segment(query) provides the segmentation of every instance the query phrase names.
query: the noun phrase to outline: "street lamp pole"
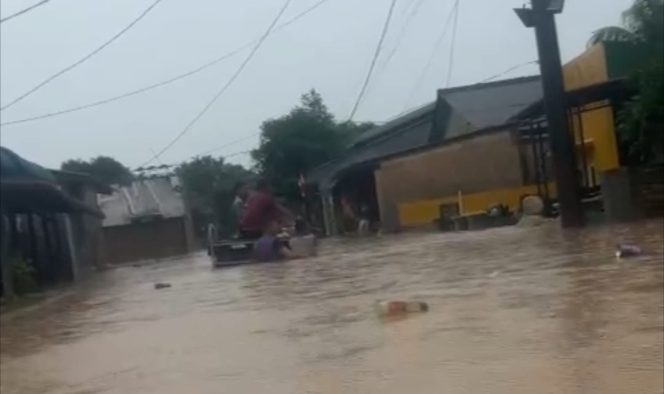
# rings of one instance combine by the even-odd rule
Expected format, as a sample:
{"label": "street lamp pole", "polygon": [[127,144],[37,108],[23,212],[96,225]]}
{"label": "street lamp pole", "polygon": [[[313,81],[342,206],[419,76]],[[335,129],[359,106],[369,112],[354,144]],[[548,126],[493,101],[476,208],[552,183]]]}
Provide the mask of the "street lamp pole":
{"label": "street lamp pole", "polygon": [[569,130],[566,109],[566,104],[560,56],[554,15],[561,12],[563,7],[563,0],[531,0],[531,8],[514,9],[526,27],[534,27],[537,43],[545,107],[550,139],[561,219],[562,227],[581,227],[584,223],[584,217],[580,197],[580,190],[578,181],[574,140]]}

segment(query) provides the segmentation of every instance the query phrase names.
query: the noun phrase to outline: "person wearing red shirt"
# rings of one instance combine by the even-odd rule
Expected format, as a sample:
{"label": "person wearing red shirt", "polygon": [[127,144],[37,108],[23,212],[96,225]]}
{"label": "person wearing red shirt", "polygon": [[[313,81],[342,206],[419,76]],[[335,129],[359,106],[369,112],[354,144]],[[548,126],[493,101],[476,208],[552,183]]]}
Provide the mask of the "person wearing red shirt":
{"label": "person wearing red shirt", "polygon": [[239,224],[241,238],[250,239],[255,239],[261,237],[267,224],[273,221],[281,223],[291,216],[285,208],[278,204],[272,193],[268,184],[265,180],[259,180],[256,185],[256,189],[250,193],[246,201],[245,209]]}

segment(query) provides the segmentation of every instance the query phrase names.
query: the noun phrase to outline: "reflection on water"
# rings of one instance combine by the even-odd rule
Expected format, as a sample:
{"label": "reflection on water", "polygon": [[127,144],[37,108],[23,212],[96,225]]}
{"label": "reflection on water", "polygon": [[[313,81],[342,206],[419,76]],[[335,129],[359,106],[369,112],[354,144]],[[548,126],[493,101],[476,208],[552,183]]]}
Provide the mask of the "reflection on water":
{"label": "reflection on water", "polygon": [[[72,291],[35,309],[13,312],[2,317],[0,390],[3,394],[25,393],[471,393],[661,393],[663,384],[663,278],[662,221],[655,221],[628,226],[595,228],[562,233],[555,223],[536,228],[505,228],[480,232],[448,234],[412,234],[361,240],[330,240],[324,243],[319,257],[310,260],[212,270],[204,253],[183,260],[111,270]],[[420,299],[429,302],[430,312],[391,322],[378,320],[372,306],[376,300]],[[617,241],[636,242],[649,252],[647,257],[617,261],[613,254]],[[174,287],[155,291],[154,282],[170,282]]]}

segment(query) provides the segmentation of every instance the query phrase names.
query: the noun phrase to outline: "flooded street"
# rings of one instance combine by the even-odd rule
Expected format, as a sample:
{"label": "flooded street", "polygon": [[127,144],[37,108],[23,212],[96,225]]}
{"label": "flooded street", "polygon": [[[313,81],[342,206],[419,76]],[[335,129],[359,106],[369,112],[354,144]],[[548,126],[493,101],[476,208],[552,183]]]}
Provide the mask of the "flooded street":
{"label": "flooded street", "polygon": [[[597,227],[562,233],[556,222],[535,228],[515,227],[468,233],[407,234],[360,240],[331,240],[324,242],[318,258],[281,264],[265,264],[214,270],[204,252],[190,258],[112,269],[42,305],[5,314],[2,318],[0,391],[4,394],[61,393],[455,393],[663,393],[663,237],[661,220],[620,227]],[[380,321],[372,308],[376,300],[405,300],[428,301],[430,312],[392,321]],[[616,242],[633,242],[644,248],[648,256],[619,260],[614,255]],[[155,291],[155,282],[170,282],[173,287]]]}

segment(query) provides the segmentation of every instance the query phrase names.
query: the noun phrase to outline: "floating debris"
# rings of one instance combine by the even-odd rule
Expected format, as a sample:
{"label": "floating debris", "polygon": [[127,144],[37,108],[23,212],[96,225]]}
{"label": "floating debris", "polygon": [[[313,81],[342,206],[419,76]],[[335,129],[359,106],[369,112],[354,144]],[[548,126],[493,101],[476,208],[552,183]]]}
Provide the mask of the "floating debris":
{"label": "floating debris", "polygon": [[376,310],[380,316],[394,316],[407,314],[412,313],[421,313],[426,312],[430,309],[427,303],[419,301],[390,301],[388,302],[380,301],[376,303]]}
{"label": "floating debris", "polygon": [[639,256],[643,254],[643,250],[639,247],[635,245],[625,244],[619,244],[615,253],[617,258],[623,258]]}
{"label": "floating debris", "polygon": [[170,288],[171,286],[171,284],[169,283],[155,283],[154,288],[157,290],[166,288]]}

